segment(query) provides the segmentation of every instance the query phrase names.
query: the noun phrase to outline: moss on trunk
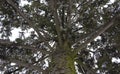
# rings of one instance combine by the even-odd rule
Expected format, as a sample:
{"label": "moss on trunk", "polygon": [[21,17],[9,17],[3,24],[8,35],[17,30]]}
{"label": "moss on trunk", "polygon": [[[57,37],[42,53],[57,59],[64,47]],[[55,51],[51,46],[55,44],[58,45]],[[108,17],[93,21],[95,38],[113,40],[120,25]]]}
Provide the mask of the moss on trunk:
{"label": "moss on trunk", "polygon": [[67,55],[63,54],[65,55],[60,55],[55,58],[53,58],[52,63],[53,64],[55,65],[52,65],[51,71],[50,74],[76,74],[76,72],[74,64],[74,59],[69,55]]}

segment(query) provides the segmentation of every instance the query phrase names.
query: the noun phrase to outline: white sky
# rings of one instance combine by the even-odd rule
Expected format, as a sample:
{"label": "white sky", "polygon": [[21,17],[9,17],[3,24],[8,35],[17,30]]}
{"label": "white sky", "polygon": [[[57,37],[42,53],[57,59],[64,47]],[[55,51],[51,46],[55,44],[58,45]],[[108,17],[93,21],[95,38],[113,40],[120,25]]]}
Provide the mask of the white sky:
{"label": "white sky", "polygon": [[30,3],[26,0],[21,0],[20,3],[21,1],[20,6],[23,6],[28,4],[32,4]]}
{"label": "white sky", "polygon": [[[12,36],[10,36],[10,40],[13,41],[17,38],[19,37],[19,32],[23,32],[22,31],[20,28],[14,28],[12,31]],[[32,28],[31,29],[23,31],[25,34],[25,37],[28,37],[30,35],[31,31],[34,31]]]}

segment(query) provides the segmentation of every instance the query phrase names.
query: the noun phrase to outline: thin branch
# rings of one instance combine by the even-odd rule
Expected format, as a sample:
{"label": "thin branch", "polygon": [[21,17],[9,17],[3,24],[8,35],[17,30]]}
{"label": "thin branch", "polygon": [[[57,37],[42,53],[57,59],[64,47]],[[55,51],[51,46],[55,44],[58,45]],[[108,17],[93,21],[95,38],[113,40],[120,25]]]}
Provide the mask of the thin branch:
{"label": "thin branch", "polygon": [[55,22],[55,26],[58,36],[58,40],[61,47],[62,45],[62,41],[61,37],[60,24],[61,24],[60,21],[57,11],[57,4],[56,6],[57,2],[56,0],[50,0],[52,1],[48,2],[50,7],[51,7],[52,12],[54,17]]}
{"label": "thin branch", "polygon": [[40,38],[41,36],[41,35],[38,29],[38,28],[35,27],[33,23],[29,20],[23,12],[13,3],[14,2],[10,0],[6,0],[8,4],[10,4],[22,17],[26,20],[30,27],[33,27],[35,31],[36,31],[39,36]]}
{"label": "thin branch", "polygon": [[3,60],[8,61],[10,61],[15,63],[20,66],[23,66],[30,69],[36,70],[40,72],[44,72],[43,68],[42,70],[41,67],[33,65],[32,65],[28,63],[23,62],[12,58],[6,58]]}
{"label": "thin branch", "polygon": [[33,47],[32,47],[28,45],[21,45],[17,43],[13,42],[12,42],[5,40],[0,39],[0,45],[4,45],[8,47],[15,47],[24,49],[33,50],[33,51],[38,50],[42,52],[43,53],[47,53],[45,54],[51,53],[45,50]]}
{"label": "thin branch", "polygon": [[[111,21],[105,24],[101,27],[95,31],[91,33],[91,34],[86,37],[87,38],[88,38],[85,42],[80,45],[76,50],[75,48],[76,54],[78,52],[85,47],[88,43],[92,42],[95,38],[104,32],[113,25],[115,24],[120,17],[120,15],[116,15],[118,16],[113,17],[113,19],[111,19]],[[78,41],[80,41],[79,39]]]}
{"label": "thin branch", "polygon": [[[77,9],[81,6],[84,6],[85,4],[88,5],[85,3],[88,3],[84,0],[80,3],[79,4],[76,8]],[[74,19],[80,12],[80,10],[77,10],[74,12],[77,14],[73,15],[72,19]]]}
{"label": "thin branch", "polygon": [[68,18],[68,28],[72,27],[71,26],[71,19],[72,15],[71,17],[72,9],[72,1],[70,0],[68,2],[68,10],[67,14]]}
{"label": "thin branch", "polygon": [[[8,73],[7,74],[12,74],[12,73],[15,73],[16,71],[18,71],[24,68],[24,67],[21,67],[12,71],[8,71]],[[6,74],[6,73],[5,74]]]}
{"label": "thin branch", "polygon": [[[46,40],[41,34],[39,31],[39,29],[35,26],[34,25],[32,21],[30,21],[22,11],[10,0],[6,0],[8,4],[10,4],[22,17],[26,20],[30,27],[31,27],[36,31],[39,36],[39,39]],[[52,51],[53,49],[48,43],[45,43]]]}

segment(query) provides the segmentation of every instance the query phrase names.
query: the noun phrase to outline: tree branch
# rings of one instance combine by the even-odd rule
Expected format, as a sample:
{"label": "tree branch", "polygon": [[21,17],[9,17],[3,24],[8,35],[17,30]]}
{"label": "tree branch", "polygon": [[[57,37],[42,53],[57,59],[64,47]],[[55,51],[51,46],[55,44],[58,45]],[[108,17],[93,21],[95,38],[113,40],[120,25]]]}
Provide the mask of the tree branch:
{"label": "tree branch", "polygon": [[15,72],[20,70],[25,67],[21,67],[12,71],[5,71],[4,74],[13,74],[11,73],[15,74]]}
{"label": "tree branch", "polygon": [[44,72],[43,68],[42,70],[41,67],[29,64],[15,59],[11,58],[6,58],[3,60],[8,61],[10,61],[15,63],[20,66],[23,66],[30,69],[36,70],[40,72]]}
{"label": "tree branch", "polygon": [[26,16],[14,3],[10,0],[6,0],[8,4],[10,4],[22,17],[26,20],[30,27],[31,27],[36,31],[39,36],[40,38],[41,36],[41,35],[38,29],[39,28],[36,28],[33,24]]}
{"label": "tree branch", "polygon": [[4,45],[8,47],[15,47],[25,49],[34,50],[32,51],[38,50],[42,52],[43,53],[47,53],[45,54],[51,53],[42,49],[37,48],[29,46],[30,45],[21,45],[17,43],[13,42],[12,42],[5,40],[0,39],[0,45]]}
{"label": "tree branch", "polygon": [[[106,23],[98,29],[90,34],[91,35],[87,35],[86,39],[87,38],[86,42],[85,40],[84,43],[83,43],[76,49],[75,50],[76,54],[77,53],[82,49],[89,43],[92,41],[98,36],[104,32],[113,25],[115,24],[115,21],[116,23],[119,18],[120,20],[120,15],[117,15],[113,17],[110,22]],[[77,40],[79,41],[81,40]],[[78,43],[80,42],[76,42]]]}
{"label": "tree branch", "polygon": [[52,1],[48,2],[50,7],[51,7],[52,12],[54,17],[55,25],[55,26],[58,36],[59,45],[62,46],[62,41],[61,37],[60,24],[61,24],[60,21],[57,11],[57,4],[56,6],[57,2],[56,0],[50,0]]}
{"label": "tree branch", "polygon": [[[26,20],[30,27],[31,27],[36,31],[39,36],[39,39],[46,40],[41,34],[39,31],[39,29],[35,26],[34,26],[33,22],[31,22],[21,10],[10,0],[6,0],[8,4],[10,4],[22,17]],[[53,49],[48,43],[44,43],[52,50]]]}
{"label": "tree branch", "polygon": [[71,23],[72,25],[71,21],[72,15],[71,17],[72,9],[72,0],[69,0],[68,3],[68,10],[67,14],[68,20],[68,28],[71,28]]}

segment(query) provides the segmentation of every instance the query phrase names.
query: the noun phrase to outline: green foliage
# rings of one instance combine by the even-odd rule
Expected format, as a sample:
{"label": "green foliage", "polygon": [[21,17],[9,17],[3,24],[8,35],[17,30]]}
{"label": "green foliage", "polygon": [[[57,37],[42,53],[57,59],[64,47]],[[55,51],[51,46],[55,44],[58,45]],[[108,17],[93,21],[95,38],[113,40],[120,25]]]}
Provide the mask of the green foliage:
{"label": "green foliage", "polygon": [[[69,6],[70,0],[53,0],[54,2],[50,2],[51,0],[43,0],[43,2],[40,0],[26,0],[31,3],[23,6],[19,6],[20,2],[19,0],[18,1],[12,0],[15,5],[15,7],[6,2],[8,1],[6,0],[2,1],[0,1],[0,33],[1,39],[9,41],[9,37],[12,35],[11,32],[13,28],[19,28],[23,31],[30,30],[28,29],[33,28],[35,32],[33,32],[35,37],[31,37],[34,35],[30,35],[24,39],[18,38],[14,41],[10,43],[1,40],[0,45],[0,50],[4,50],[8,58],[14,58],[17,60],[23,61],[28,64],[27,65],[21,64],[23,68],[20,70],[13,72],[16,73],[20,73],[20,71],[28,71],[28,73],[33,73],[37,74],[42,72],[44,74],[44,70],[48,73],[45,74],[54,74],[57,69],[54,69],[59,65],[63,68],[64,68],[62,62],[64,63],[67,62],[67,68],[69,68],[73,74],[75,73],[75,69],[74,62],[76,62],[77,63],[76,68],[77,66],[79,72],[85,74],[97,74],[98,72],[101,74],[103,73],[108,74],[114,74],[112,73],[119,74],[120,72],[120,64],[112,61],[113,58],[117,58],[120,59],[120,22],[118,17],[115,21],[113,26],[108,29],[104,33],[99,36],[101,38],[92,41],[87,45],[86,43],[85,48],[84,48],[76,54],[77,53],[73,51],[76,51],[80,45],[86,41],[88,40],[91,35],[91,33],[96,32],[99,28],[99,27],[108,22],[112,21],[111,19],[116,15],[120,15],[120,2],[119,0],[115,0],[115,2],[111,3],[110,0],[71,0],[71,7],[70,4]],[[3,67],[11,71],[15,69],[21,67],[17,65],[11,66],[10,63],[6,62],[7,64],[3,65]],[[22,11],[20,15],[16,9],[16,7],[21,11]],[[59,39],[61,39],[62,47],[60,45]],[[48,66],[46,66],[46,61],[47,59]],[[38,72],[39,69],[43,71]],[[32,70],[28,70],[29,67]],[[52,4],[54,8],[50,8],[52,7]],[[68,57],[66,58],[64,60],[64,57]],[[15,61],[15,62],[19,64],[20,62],[19,63]],[[23,15],[25,16],[20,16]],[[1,55],[0,58],[1,60]],[[55,59],[50,59],[53,58]],[[35,68],[36,70],[33,69]],[[58,74],[60,73],[55,73]]]}

